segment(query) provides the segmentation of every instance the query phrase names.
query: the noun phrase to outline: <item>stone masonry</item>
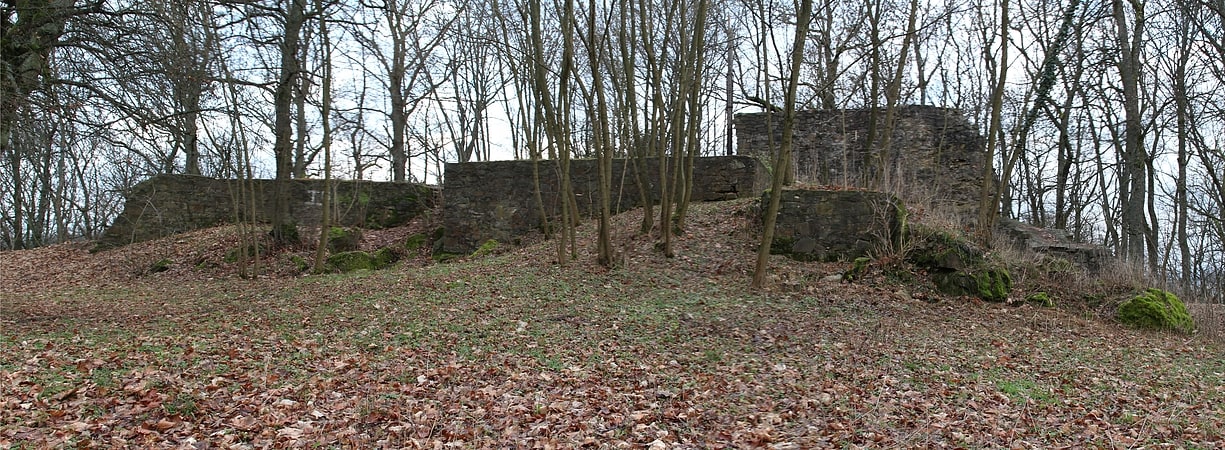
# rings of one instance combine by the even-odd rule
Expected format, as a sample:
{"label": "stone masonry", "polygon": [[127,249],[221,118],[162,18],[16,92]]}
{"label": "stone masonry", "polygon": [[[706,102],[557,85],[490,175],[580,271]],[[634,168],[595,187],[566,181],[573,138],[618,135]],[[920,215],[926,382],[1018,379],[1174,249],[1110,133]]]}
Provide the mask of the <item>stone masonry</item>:
{"label": "stone masonry", "polygon": [[[231,222],[238,216],[244,220],[249,216],[248,200],[239,195],[240,181],[188,175],[159,175],[136,185],[127,194],[124,210],[98,241],[95,250],[102,250]],[[414,184],[361,181],[332,181],[338,205],[334,216],[337,225],[382,228],[402,225],[435,205],[438,199],[435,188]],[[324,180],[291,180],[289,186],[290,214],[300,225],[317,226],[321,220]],[[248,180],[249,192],[253,191],[256,201],[256,220],[267,221],[273,208],[273,180]]]}
{"label": "stone masonry", "polygon": [[[443,215],[445,231],[440,247],[442,251],[450,253],[469,253],[490,239],[505,243],[517,243],[523,236],[540,233],[542,229],[541,207],[536,200],[531,161],[494,161],[447,164],[445,170]],[[757,196],[770,185],[767,169],[756,158],[743,156],[723,157],[703,157],[695,159],[692,201],[714,201]],[[595,215],[597,203],[598,176],[596,159],[571,160],[571,177],[579,213],[585,216]],[[612,191],[612,211],[616,213],[640,206],[638,186],[633,165],[629,160],[614,160]],[[543,208],[553,224],[560,211],[558,188],[559,171],[555,161],[540,161],[538,165]],[[657,159],[647,160],[644,178],[655,202],[659,199]]]}
{"label": "stone masonry", "polygon": [[[774,237],[771,247],[772,253],[783,254],[793,259],[805,261],[830,261],[847,260],[870,255],[875,251],[885,250],[903,238],[906,217],[905,208],[897,198],[892,195],[873,191],[853,190],[829,190],[783,189]],[[762,195],[760,204],[763,211],[770,197],[769,191]]]}
{"label": "stone masonry", "polygon": [[[881,136],[872,140],[872,152],[868,150],[869,125],[874,111],[867,109],[797,111],[794,141],[794,158],[797,180],[806,184],[873,188],[895,193],[912,206],[928,204],[941,209],[963,226],[976,223],[985,160],[984,141],[977,128],[957,110],[927,106],[908,106],[898,109],[888,150],[880,151]],[[769,155],[781,140],[782,123],[781,114],[772,114],[773,146],[768,138],[766,115],[762,113],[736,114],[734,122],[737,134],[738,153],[744,155]],[[881,160],[889,172],[884,188],[870,185],[878,171]],[[885,111],[876,109],[877,129],[884,129]]]}

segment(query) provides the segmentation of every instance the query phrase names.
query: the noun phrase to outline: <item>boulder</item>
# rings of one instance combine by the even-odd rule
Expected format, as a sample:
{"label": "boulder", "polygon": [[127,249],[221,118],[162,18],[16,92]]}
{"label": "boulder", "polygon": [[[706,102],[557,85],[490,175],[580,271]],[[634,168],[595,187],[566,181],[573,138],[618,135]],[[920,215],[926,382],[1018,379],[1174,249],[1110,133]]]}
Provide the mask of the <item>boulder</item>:
{"label": "boulder", "polygon": [[328,257],[326,262],[328,269],[344,273],[360,270],[377,270],[386,268],[398,261],[399,257],[390,247],[382,248],[372,253],[368,253],[363,251],[354,251],[337,253]]}
{"label": "boulder", "polygon": [[938,230],[921,226],[912,227],[910,250],[907,255],[907,260],[927,271],[938,291],[950,295],[975,296],[987,301],[1000,302],[1007,301],[1013,286],[1013,281],[1008,269],[998,262],[988,258],[985,251],[963,235],[945,230]]}
{"label": "boulder", "polygon": [[1174,330],[1184,332],[1190,332],[1194,330],[1194,323],[1187,310],[1184,303],[1174,294],[1160,289],[1150,288],[1120,305],[1118,309],[1117,317],[1123,323],[1137,328]]}

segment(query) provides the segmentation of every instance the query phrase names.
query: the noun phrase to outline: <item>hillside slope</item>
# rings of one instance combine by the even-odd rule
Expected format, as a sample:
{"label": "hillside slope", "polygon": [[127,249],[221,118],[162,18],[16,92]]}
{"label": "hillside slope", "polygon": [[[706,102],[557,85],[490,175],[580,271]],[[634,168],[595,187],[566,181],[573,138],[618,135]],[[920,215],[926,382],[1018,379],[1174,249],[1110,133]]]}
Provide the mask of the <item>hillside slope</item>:
{"label": "hillside slope", "polygon": [[[774,258],[771,290],[747,291],[756,234],[741,202],[695,205],[688,232],[677,239],[677,258],[662,258],[650,239],[622,231],[617,237],[626,265],[609,271],[592,263],[591,224],[580,229],[580,259],[558,266],[554,244],[548,241],[480,259],[433,265],[410,262],[384,271],[314,276],[279,276],[240,280],[220,257],[238,243],[221,228],[96,254],[71,245],[0,255],[0,447],[16,446],[285,448],[315,445],[356,448],[468,447],[820,448],[832,447],[1011,448],[1171,446],[1211,448],[1225,440],[1225,353],[1219,344],[1198,337],[1132,331],[1095,318],[1087,311],[999,305],[932,294],[919,278],[905,284],[880,272],[852,285],[838,281],[844,264],[805,264]],[[617,216],[618,230],[634,230],[641,211]],[[150,274],[149,264],[169,257],[172,270]]]}

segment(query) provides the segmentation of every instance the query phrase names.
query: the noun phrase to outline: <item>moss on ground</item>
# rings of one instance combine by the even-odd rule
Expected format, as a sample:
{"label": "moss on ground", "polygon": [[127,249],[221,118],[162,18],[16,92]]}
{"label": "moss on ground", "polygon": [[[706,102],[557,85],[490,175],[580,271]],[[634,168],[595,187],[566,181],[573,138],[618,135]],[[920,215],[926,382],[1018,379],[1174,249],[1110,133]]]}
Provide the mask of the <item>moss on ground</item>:
{"label": "moss on ground", "polygon": [[299,255],[291,255],[289,258],[294,265],[295,269],[299,272],[305,272],[310,269],[310,263],[303,257]]}
{"label": "moss on ground", "polygon": [[331,269],[341,272],[350,272],[360,270],[371,270],[375,269],[375,260],[369,253],[362,251],[353,251],[349,252],[342,252],[331,255],[327,258],[327,266]]}
{"label": "moss on ground", "polygon": [[384,247],[372,253],[368,253],[363,251],[356,251],[336,253],[327,258],[327,266],[330,270],[342,272],[350,272],[358,270],[378,270],[386,268],[390,266],[399,260],[399,254],[389,247]]}
{"label": "moss on ground", "polygon": [[[268,252],[267,248],[261,243],[255,243],[247,245],[246,249],[246,258],[252,258],[257,254],[262,255],[266,255]],[[230,249],[223,258],[223,261],[227,263],[236,263],[243,254],[243,248],[241,247]]]}
{"label": "moss on ground", "polygon": [[382,269],[390,266],[399,260],[400,258],[399,254],[394,251],[392,247],[384,247],[376,251],[372,254],[373,262],[374,260],[375,269]]}
{"label": "moss on ground", "polygon": [[167,258],[163,258],[150,265],[148,269],[148,273],[158,273],[168,271],[173,263],[173,261]]}
{"label": "moss on ground", "polygon": [[1054,299],[1046,292],[1037,292],[1026,297],[1026,302],[1035,305],[1045,307],[1054,307],[1055,305]]}
{"label": "moss on ground", "polygon": [[851,282],[861,278],[866,274],[872,259],[867,257],[859,257],[854,260],[851,267],[843,273],[842,278],[844,281]]}

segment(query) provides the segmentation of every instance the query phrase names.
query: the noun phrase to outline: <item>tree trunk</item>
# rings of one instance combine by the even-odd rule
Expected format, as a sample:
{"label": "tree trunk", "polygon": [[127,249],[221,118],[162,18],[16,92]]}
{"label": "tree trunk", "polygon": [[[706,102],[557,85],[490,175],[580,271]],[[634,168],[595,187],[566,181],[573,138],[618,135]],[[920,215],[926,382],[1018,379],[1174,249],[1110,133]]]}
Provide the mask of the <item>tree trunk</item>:
{"label": "tree trunk", "polygon": [[1123,255],[1127,261],[1136,264],[1143,264],[1147,226],[1145,215],[1147,154],[1143,144],[1143,131],[1141,119],[1139,83],[1140,77],[1139,51],[1144,22],[1143,5],[1135,0],[1131,2],[1135,14],[1134,35],[1129,32],[1129,23],[1124,9],[1123,0],[1112,0],[1113,17],[1117,28],[1117,43],[1120,54],[1117,65],[1123,89],[1124,111],[1124,143],[1122,172],[1126,173],[1129,186],[1119,185],[1121,198],[1123,230],[1126,237]]}
{"label": "tree trunk", "polygon": [[1188,239],[1188,223],[1187,216],[1189,211],[1187,189],[1189,158],[1188,146],[1190,138],[1190,110],[1187,81],[1187,68],[1191,55],[1189,18],[1185,10],[1181,10],[1178,25],[1178,57],[1173,78],[1176,109],[1177,163],[1177,170],[1175,195],[1176,221],[1175,227],[1179,253],[1179,279],[1184,290],[1191,287],[1193,281],[1191,270],[1191,251]]}
{"label": "tree trunk", "polygon": [[1000,174],[1000,184],[995,181],[993,166],[997,147],[999,147],[1002,126],[1001,115],[1007,76],[1009,36],[1009,0],[1001,0],[1000,7],[1000,48],[1000,60],[997,64],[996,84],[992,90],[989,129],[987,136],[987,148],[983,168],[978,217],[978,237],[980,244],[990,245],[1000,203],[1000,196],[1004,188],[1003,180],[1008,176],[1007,170]]}
{"label": "tree trunk", "polygon": [[892,139],[897,120],[896,113],[899,106],[902,81],[907,68],[908,52],[916,32],[918,9],[918,0],[910,0],[908,23],[895,73],[887,88],[886,97],[886,112],[878,153],[879,157],[876,177],[876,186],[889,191],[902,189],[901,179],[894,183],[891,179],[890,169],[893,158]]}
{"label": "tree trunk", "polygon": [[332,169],[331,158],[332,128],[330,120],[332,105],[332,50],[329,32],[327,26],[327,16],[324,12],[324,5],[322,0],[315,0],[315,7],[319,14],[319,32],[323,56],[320,63],[321,75],[321,108],[320,112],[322,123],[322,151],[324,155],[323,168],[324,191],[322,196],[321,205],[320,231],[317,244],[314,263],[314,273],[322,273],[325,268],[325,256],[327,251],[329,231],[332,221],[331,211],[332,207]]}
{"label": "tree trunk", "polygon": [[281,67],[274,98],[274,131],[275,137],[274,148],[276,171],[273,200],[274,204],[271,235],[278,246],[288,246],[299,242],[297,226],[289,212],[289,182],[293,175],[294,145],[294,128],[292,118],[294,92],[301,66],[298,60],[301,33],[305,21],[304,0],[289,0],[285,14],[285,25],[280,48]]}
{"label": "tree trunk", "polygon": [[25,237],[26,229],[24,206],[27,200],[23,181],[29,176],[23,172],[23,149],[15,144],[17,117],[27,108],[30,94],[42,86],[50,70],[51,51],[58,45],[64,32],[67,21],[75,8],[73,0],[51,0],[40,2],[18,1],[8,3],[0,22],[0,107],[0,154],[6,155],[9,159],[13,187],[10,197],[12,212],[10,221],[11,233],[8,244],[10,249],[22,249],[26,247]]}
{"label": "tree trunk", "polygon": [[598,181],[597,206],[599,210],[599,216],[597,244],[597,260],[600,265],[612,268],[616,263],[615,249],[612,244],[611,225],[611,189],[612,183],[613,151],[610,129],[609,110],[604,80],[604,76],[601,64],[604,59],[604,41],[600,40],[604,34],[597,33],[597,8],[591,4],[588,20],[587,49],[589,66],[591,71],[594,99],[588,98],[589,111],[593,111],[595,123],[592,133],[592,143],[596,153],[598,166]]}
{"label": "tree trunk", "polygon": [[778,211],[780,206],[786,169],[790,165],[795,117],[796,102],[795,98],[812,9],[812,0],[802,0],[797,17],[795,42],[790,55],[790,77],[788,82],[784,108],[783,133],[780,151],[776,159],[768,205],[765,213],[762,238],[758,252],[754,275],[750,287],[757,289],[764,287],[770,251],[774,235]]}
{"label": "tree trunk", "polygon": [[706,24],[709,0],[699,0],[697,7],[694,29],[689,47],[687,60],[690,84],[686,87],[688,97],[681,100],[688,102],[687,109],[688,113],[682,133],[676,133],[683,138],[676,155],[677,165],[677,178],[682,181],[675,186],[679,189],[674,223],[676,230],[683,231],[686,226],[686,219],[693,186],[693,167],[696,156],[699,151],[698,147],[701,113],[701,81],[704,77]]}

